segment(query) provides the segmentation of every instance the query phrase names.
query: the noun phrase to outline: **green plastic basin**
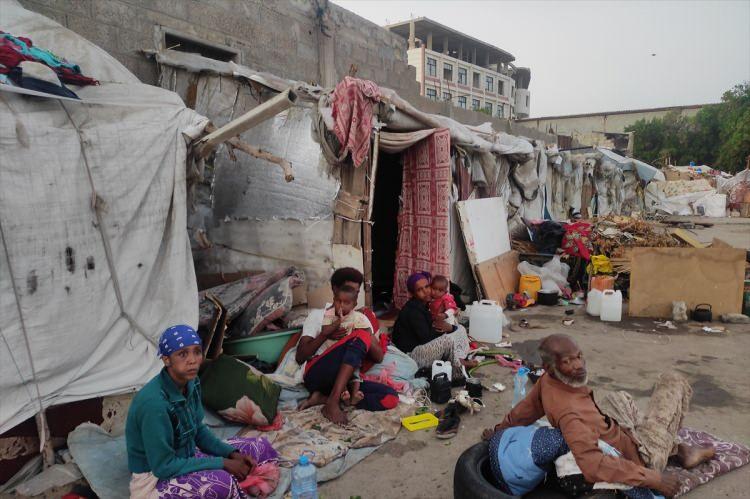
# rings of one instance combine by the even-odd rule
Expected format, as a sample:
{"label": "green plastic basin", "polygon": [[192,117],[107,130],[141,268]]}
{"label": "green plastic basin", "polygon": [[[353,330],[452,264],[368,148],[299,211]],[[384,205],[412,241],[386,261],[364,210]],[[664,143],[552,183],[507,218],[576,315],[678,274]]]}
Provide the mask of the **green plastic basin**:
{"label": "green plastic basin", "polygon": [[223,350],[225,354],[233,356],[247,356],[254,355],[261,360],[270,363],[275,363],[280,360],[279,357],[284,347],[287,343],[290,337],[301,331],[301,327],[287,330],[267,332],[258,334],[250,337],[226,341],[223,344]]}

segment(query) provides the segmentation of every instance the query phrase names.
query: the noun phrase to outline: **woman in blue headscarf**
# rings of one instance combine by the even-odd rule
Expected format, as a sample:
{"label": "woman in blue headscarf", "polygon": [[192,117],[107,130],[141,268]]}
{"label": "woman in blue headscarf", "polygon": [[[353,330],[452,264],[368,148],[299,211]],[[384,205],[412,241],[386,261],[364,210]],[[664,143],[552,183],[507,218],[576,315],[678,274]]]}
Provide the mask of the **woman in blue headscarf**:
{"label": "woman in blue headscarf", "polygon": [[473,364],[465,359],[469,351],[469,340],[465,329],[461,326],[451,325],[443,321],[434,323],[428,305],[431,299],[430,274],[426,272],[416,272],[407,279],[407,288],[411,297],[400,311],[393,330],[392,341],[400,350],[407,354],[418,364],[419,368],[430,367],[435,360],[443,360],[450,359],[452,366],[452,378],[455,380],[467,377],[464,366]]}
{"label": "woman in blue headscarf", "polygon": [[204,417],[198,371],[203,359],[201,339],[191,326],[177,325],[166,329],[161,336],[157,347],[165,367],[136,394],[129,409],[126,425],[126,439],[129,468],[132,474],[130,488],[132,497],[196,497],[236,498],[247,497],[238,484],[250,475],[257,476],[259,466],[268,469],[267,463],[275,465],[278,455],[265,438],[234,438],[225,443],[213,435],[203,421]]}

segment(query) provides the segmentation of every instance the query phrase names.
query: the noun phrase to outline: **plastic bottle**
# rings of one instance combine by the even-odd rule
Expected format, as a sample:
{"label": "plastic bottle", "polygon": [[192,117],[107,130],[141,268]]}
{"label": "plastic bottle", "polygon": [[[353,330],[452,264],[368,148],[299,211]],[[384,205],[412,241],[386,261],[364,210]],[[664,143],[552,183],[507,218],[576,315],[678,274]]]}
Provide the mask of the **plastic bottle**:
{"label": "plastic bottle", "polygon": [[526,384],[527,386],[529,368],[521,366],[518,371],[514,378],[514,392],[512,406],[515,407],[519,402],[525,398],[526,394]]}
{"label": "plastic bottle", "polygon": [[306,455],[301,455],[298,464],[293,468],[292,472],[291,491],[293,499],[318,499],[317,485],[316,468],[310,461]]}

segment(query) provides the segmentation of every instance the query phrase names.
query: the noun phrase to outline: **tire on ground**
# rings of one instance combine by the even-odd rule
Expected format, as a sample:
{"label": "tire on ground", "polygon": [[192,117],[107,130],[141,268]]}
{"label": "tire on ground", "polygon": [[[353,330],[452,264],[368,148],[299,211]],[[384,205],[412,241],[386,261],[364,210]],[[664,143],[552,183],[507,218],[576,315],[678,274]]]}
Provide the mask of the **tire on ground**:
{"label": "tire on ground", "polygon": [[485,470],[489,472],[489,459],[488,442],[482,442],[472,446],[462,453],[457,462],[454,471],[454,499],[494,499],[517,498],[521,496],[514,496],[503,493],[488,480],[482,473],[482,467],[485,466]]}

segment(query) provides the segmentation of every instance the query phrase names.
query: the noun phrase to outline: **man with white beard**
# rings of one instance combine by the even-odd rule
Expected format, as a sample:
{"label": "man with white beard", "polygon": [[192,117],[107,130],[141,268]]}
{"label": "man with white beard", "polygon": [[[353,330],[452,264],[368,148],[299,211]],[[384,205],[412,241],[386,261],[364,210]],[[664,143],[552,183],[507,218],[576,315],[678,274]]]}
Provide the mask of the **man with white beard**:
{"label": "man with white beard", "polygon": [[[518,403],[494,429],[485,430],[482,436],[487,441],[496,432],[512,427],[527,426],[546,416],[552,426],[560,430],[587,482],[601,482],[620,483],[654,489],[669,497],[675,495],[679,489],[677,474],[664,472],[668,457],[675,455],[683,468],[691,468],[711,458],[714,453],[714,448],[700,448],[677,443],[677,433],[693,392],[685,378],[676,373],[663,373],[657,382],[645,417],[641,417],[632,398],[626,392],[616,392],[595,403],[591,389],[587,387],[588,377],[584,355],[570,335],[554,334],[543,339],[538,348],[545,371],[525,399]],[[600,439],[619,450],[622,457],[605,455],[597,444]]]}

